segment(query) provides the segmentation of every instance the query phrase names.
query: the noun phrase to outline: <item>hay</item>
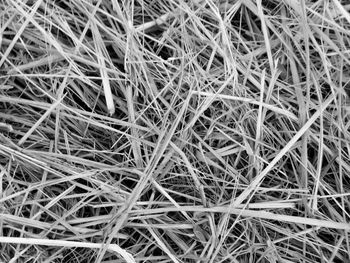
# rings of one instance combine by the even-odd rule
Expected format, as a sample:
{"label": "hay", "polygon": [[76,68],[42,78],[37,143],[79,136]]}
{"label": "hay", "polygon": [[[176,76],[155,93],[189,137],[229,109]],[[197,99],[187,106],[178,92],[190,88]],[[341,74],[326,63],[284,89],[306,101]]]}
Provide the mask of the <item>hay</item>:
{"label": "hay", "polygon": [[0,261],[7,262],[312,262],[350,262],[350,202],[349,85],[350,5],[341,0],[228,1],[201,0],[191,1],[138,1],[72,0],[5,1],[0,2],[0,53],[0,202],[1,242]]}

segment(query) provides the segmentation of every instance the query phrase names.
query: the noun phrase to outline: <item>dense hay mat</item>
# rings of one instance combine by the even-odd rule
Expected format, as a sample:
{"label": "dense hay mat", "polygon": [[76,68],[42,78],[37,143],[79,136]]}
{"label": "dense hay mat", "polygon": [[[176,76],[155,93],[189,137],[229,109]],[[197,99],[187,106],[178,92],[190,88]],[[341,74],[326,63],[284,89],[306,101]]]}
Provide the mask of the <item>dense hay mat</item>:
{"label": "dense hay mat", "polygon": [[1,0],[0,9],[0,262],[91,262],[95,263],[138,262],[211,262],[233,263],[350,262],[350,131],[350,98],[350,3],[345,0],[94,0]]}

